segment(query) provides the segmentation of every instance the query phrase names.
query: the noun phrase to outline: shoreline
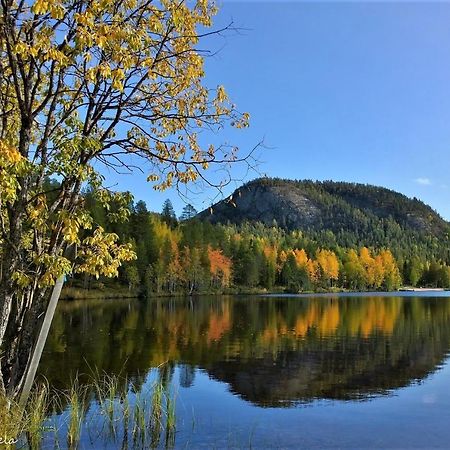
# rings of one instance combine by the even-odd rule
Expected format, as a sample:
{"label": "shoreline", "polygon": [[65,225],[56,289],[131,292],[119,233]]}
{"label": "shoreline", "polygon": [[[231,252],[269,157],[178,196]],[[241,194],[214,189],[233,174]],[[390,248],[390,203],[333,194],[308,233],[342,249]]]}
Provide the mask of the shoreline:
{"label": "shoreline", "polygon": [[442,292],[449,291],[449,289],[441,288],[413,288],[406,287],[398,289],[399,292]]}
{"label": "shoreline", "polygon": [[[265,289],[245,288],[231,289],[220,292],[200,292],[191,294],[180,292],[170,294],[168,293],[152,294],[146,298],[162,298],[193,297],[204,296],[227,295],[240,295],[275,296],[319,296],[341,294],[347,294],[352,296],[360,294],[387,295],[394,295],[397,293],[403,294],[405,293],[450,292],[450,289],[440,288],[423,288],[403,287],[393,291],[371,291],[367,290],[361,291],[356,291],[341,289],[296,292],[287,292],[281,289],[269,291]],[[82,300],[137,299],[146,297],[142,293],[136,290],[130,290],[127,288],[88,289],[67,287],[62,290],[60,299],[65,301]]]}

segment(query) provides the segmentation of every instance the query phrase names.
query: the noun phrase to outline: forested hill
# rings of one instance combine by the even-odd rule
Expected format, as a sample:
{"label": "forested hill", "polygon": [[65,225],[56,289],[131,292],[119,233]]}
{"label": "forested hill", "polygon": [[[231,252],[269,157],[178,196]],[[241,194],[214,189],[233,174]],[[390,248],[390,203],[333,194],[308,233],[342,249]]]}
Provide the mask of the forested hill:
{"label": "forested hill", "polygon": [[[119,267],[119,283],[144,295],[186,293],[207,293],[254,289],[299,291],[340,289],[361,290],[393,290],[402,285],[450,288],[450,264],[449,225],[426,205],[385,189],[342,183],[294,182],[262,179],[251,182],[241,188],[228,203],[222,202],[215,206],[212,214],[208,211],[198,215],[193,205],[186,205],[178,219],[169,199],[165,201],[161,214],[149,211],[143,201],[126,204],[128,221],[117,221],[122,202],[105,205],[89,188],[84,194],[84,204],[95,225],[118,236],[122,242],[131,244],[137,258]],[[73,288],[84,287],[113,288],[106,276],[97,281],[86,275],[74,274],[67,285]],[[212,224],[211,221],[235,223]]]}
{"label": "forested hill", "polygon": [[229,198],[200,213],[199,218],[215,223],[229,223],[260,222],[269,226],[276,226],[289,230],[302,230],[326,247],[339,246],[350,248],[362,245],[379,248],[385,247],[390,248],[398,255],[414,253],[430,258],[440,258],[448,261],[450,257],[450,224],[444,220],[430,207],[419,200],[409,198],[397,192],[381,187],[352,183],[326,181],[322,182],[260,178],[243,185]]}

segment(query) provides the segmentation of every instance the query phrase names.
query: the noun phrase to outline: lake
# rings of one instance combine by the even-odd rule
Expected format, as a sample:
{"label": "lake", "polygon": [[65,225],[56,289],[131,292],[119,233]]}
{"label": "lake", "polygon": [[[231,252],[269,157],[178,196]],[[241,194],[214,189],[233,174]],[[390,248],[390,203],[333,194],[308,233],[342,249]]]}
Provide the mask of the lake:
{"label": "lake", "polygon": [[[54,388],[66,389],[77,375],[81,386],[99,372],[126,378],[123,388],[131,397],[143,393],[157,380],[162,380],[172,394],[176,405],[176,430],[173,441],[167,443],[162,438],[159,445],[193,449],[238,448],[446,448],[450,441],[450,292],[301,296],[227,296],[130,301],[126,300],[60,302],[41,362],[40,372]],[[149,448],[149,443],[134,443],[127,433],[110,435],[83,427],[80,448]],[[96,394],[92,392],[85,410],[86,420],[96,425],[101,414]],[[67,416],[64,404],[51,419],[62,430]],[[52,437],[50,433],[44,440],[44,448],[52,448]]]}

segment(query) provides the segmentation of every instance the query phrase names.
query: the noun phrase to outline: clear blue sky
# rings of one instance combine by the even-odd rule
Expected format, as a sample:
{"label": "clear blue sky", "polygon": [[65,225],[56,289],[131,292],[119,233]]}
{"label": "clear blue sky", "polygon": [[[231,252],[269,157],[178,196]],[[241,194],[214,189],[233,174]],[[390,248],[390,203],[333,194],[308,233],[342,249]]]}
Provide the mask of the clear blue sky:
{"label": "clear blue sky", "polygon": [[[217,27],[232,22],[245,30],[214,42],[214,50],[221,49],[219,53],[207,61],[207,79],[210,86],[224,84],[232,99],[240,109],[251,113],[251,128],[238,134],[223,135],[223,140],[237,143],[244,153],[263,138],[268,148],[261,153],[260,171],[270,176],[300,179],[328,179],[360,182],[384,186],[421,199],[432,206],[446,219],[450,218],[450,3],[370,3],[266,2],[225,0],[216,21]],[[175,192],[155,193],[145,181],[145,176],[136,175],[117,178],[118,188],[131,190],[137,199],[145,199],[150,209],[159,211],[164,198],[171,198],[178,213],[184,205]],[[199,210],[208,205],[209,194],[192,198],[192,202]]]}

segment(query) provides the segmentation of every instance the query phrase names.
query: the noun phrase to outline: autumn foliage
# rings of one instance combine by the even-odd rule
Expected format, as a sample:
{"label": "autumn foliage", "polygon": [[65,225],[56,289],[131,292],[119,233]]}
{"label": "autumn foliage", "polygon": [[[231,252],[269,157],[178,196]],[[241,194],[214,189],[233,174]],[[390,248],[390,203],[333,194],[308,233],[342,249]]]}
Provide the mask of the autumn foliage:
{"label": "autumn foliage", "polygon": [[212,278],[213,283],[223,287],[229,286],[231,278],[232,261],[224,255],[220,249],[213,249],[208,245],[208,256],[210,264],[210,271]]}
{"label": "autumn foliage", "polygon": [[238,227],[227,225],[214,225],[194,219],[177,222],[176,216],[157,215],[147,211],[143,202],[139,202],[131,213],[130,225],[122,225],[121,235],[126,236],[137,254],[137,261],[125,264],[125,269],[131,265],[136,267],[136,271],[120,270],[120,279],[128,285],[133,281],[126,278],[138,272],[141,286],[145,286],[145,292],[150,294],[223,292],[230,290],[254,288],[270,290],[279,289],[295,292],[337,289],[362,290],[394,290],[402,284],[402,278],[398,264],[392,253],[388,249],[376,250],[363,247],[359,249],[325,249],[302,238],[301,232],[286,233],[278,228]]}
{"label": "autumn foliage", "polygon": [[[243,129],[248,126],[249,114],[238,111],[218,79],[212,86],[206,84],[204,60],[212,44],[203,42],[220,32],[211,28],[217,9],[213,1],[81,0],[43,0],[25,1],[3,0],[0,7],[0,311],[0,344],[2,352],[0,385],[18,393],[24,370],[55,281],[64,276],[110,278],[125,273],[136,282],[136,270],[122,266],[137,259],[133,242],[120,242],[119,234],[101,226],[92,216],[84,201],[83,190],[87,187],[105,209],[111,223],[129,219],[130,194],[112,192],[104,178],[105,171],[124,173],[142,172],[154,189],[161,190],[203,180],[212,184],[206,171],[213,166],[223,169],[224,180],[217,180],[217,187],[230,180],[229,165],[247,161],[248,154],[240,157],[236,146],[205,139],[205,133],[218,131],[226,126]],[[158,288],[175,289],[180,274],[183,248],[171,237],[164,241],[161,265],[150,268]]]}

